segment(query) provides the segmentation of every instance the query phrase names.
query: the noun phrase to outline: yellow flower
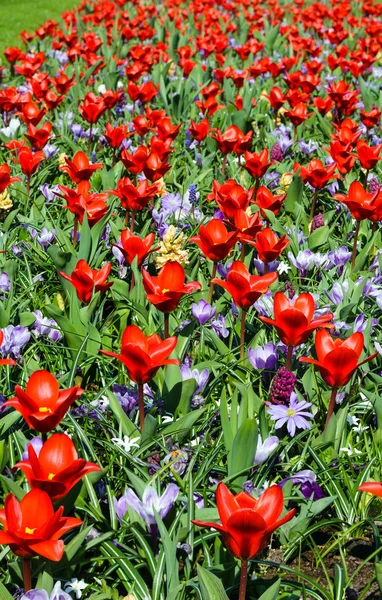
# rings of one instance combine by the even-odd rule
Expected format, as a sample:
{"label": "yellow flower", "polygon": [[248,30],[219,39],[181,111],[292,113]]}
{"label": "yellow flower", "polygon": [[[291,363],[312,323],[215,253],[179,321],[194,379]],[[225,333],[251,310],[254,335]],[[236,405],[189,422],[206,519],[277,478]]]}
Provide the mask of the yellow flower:
{"label": "yellow flower", "polygon": [[280,177],[280,181],[279,184],[281,188],[283,188],[284,193],[286,191],[287,191],[293,179],[293,175],[290,173],[285,173]]}
{"label": "yellow flower", "polygon": [[65,153],[60,153],[58,156],[58,161],[59,167],[65,166],[66,165],[66,161],[65,160],[66,156]]}
{"label": "yellow flower", "polygon": [[7,190],[6,190],[1,194],[0,195],[0,210],[4,210],[5,211],[9,210],[13,207],[13,203],[11,199]]}
{"label": "yellow flower", "polygon": [[61,293],[57,293],[56,296],[57,303],[60,310],[64,311],[65,307],[65,302],[63,297]]}
{"label": "yellow flower", "polygon": [[188,264],[188,251],[182,248],[184,241],[184,234],[182,233],[178,234],[174,225],[170,225],[165,234],[155,257],[155,262],[158,268],[163,267],[167,262],[174,261],[181,263]]}
{"label": "yellow flower", "polygon": [[165,182],[163,178],[161,178],[155,183],[159,184],[159,189],[158,193],[160,196],[164,196],[167,192],[166,186]]}

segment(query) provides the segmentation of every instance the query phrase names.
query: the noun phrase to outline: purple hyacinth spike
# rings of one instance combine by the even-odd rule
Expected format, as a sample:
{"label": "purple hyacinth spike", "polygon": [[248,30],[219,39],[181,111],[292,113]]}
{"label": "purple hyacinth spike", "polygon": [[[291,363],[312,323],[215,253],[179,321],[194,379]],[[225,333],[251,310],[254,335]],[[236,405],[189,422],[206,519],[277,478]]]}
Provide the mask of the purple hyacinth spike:
{"label": "purple hyacinth spike", "polygon": [[296,376],[290,371],[284,367],[280,367],[273,378],[270,390],[270,400],[272,404],[277,405],[281,404],[288,405],[292,392],[293,392],[296,380]]}

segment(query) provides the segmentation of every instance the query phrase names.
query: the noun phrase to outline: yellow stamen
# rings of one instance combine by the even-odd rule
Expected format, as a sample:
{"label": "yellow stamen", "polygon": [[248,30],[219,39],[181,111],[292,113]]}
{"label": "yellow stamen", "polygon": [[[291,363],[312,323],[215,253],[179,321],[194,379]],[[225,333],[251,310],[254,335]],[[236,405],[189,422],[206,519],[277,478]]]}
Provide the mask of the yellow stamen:
{"label": "yellow stamen", "polygon": [[296,414],[296,410],[291,408],[289,408],[286,412],[287,416],[292,417]]}
{"label": "yellow stamen", "polygon": [[166,293],[170,292],[170,290],[166,288],[162,290],[163,295],[168,294]]}
{"label": "yellow stamen", "polygon": [[48,407],[40,407],[39,410],[39,412],[44,413],[52,413],[52,410]]}
{"label": "yellow stamen", "polygon": [[52,480],[53,479],[55,475],[54,473],[50,473],[48,476],[48,480]]}
{"label": "yellow stamen", "polygon": [[25,533],[33,535],[37,528],[33,528],[33,529],[26,527],[25,528]]}

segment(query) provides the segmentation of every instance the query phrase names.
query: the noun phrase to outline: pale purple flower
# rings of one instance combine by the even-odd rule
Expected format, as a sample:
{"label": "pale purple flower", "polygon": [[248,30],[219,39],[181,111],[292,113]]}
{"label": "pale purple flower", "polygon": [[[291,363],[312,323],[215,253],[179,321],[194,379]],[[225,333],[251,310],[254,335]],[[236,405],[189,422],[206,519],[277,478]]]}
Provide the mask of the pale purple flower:
{"label": "pale purple flower", "polygon": [[4,335],[3,343],[0,347],[0,354],[3,356],[13,355],[14,358],[18,358],[20,356],[21,350],[30,340],[31,334],[28,329],[19,325],[18,326],[9,325],[2,330]]}
{"label": "pale purple flower", "polygon": [[[365,331],[368,324],[368,319],[366,318],[364,313],[362,313],[356,317],[354,321],[353,332],[359,332],[363,333]],[[371,324],[370,333],[372,334],[375,326],[378,325],[378,320],[374,318],[371,319]]]}
{"label": "pale purple flower", "polygon": [[217,270],[218,274],[223,278],[221,279],[226,279],[226,278],[231,267],[233,263],[231,262],[229,262],[225,264],[219,263],[217,265]]}
{"label": "pale purple flower", "polygon": [[341,282],[343,283],[335,282],[332,288],[331,294],[325,290],[326,295],[331,301],[331,302],[337,306],[343,301],[345,294],[349,289],[349,285],[348,281]]}
{"label": "pale purple flower", "polygon": [[253,307],[257,312],[260,316],[264,316],[271,317],[273,310],[273,294],[270,290],[262,295],[253,305]]}
{"label": "pale purple flower", "polygon": [[59,191],[58,185],[50,186],[49,185],[45,183],[45,184],[39,187],[40,190],[47,202],[52,202],[56,199],[58,194],[61,194],[60,189]]}
{"label": "pale purple flower", "polygon": [[213,307],[208,303],[205,300],[201,299],[197,304],[195,303],[192,304],[191,309],[192,315],[199,325],[204,325],[214,316],[216,312],[216,307]]}
{"label": "pale purple flower", "polygon": [[44,317],[41,311],[39,309],[33,313],[36,318],[32,332],[36,337],[42,336],[47,336],[51,341],[55,342],[60,341],[63,337],[58,327],[57,323],[54,319],[50,318]]}
{"label": "pale purple flower", "polygon": [[31,444],[32,445],[36,453],[37,457],[38,457],[43,444],[43,442],[41,438],[36,436],[31,439],[33,440],[28,441],[24,448],[24,450],[22,454],[22,460],[27,460],[29,459],[28,448]]}
{"label": "pale purple flower", "polygon": [[260,435],[258,438],[257,447],[254,459],[254,464],[263,464],[269,457],[278,446],[279,444],[279,438],[276,436],[270,436],[266,438],[263,443]]}
{"label": "pale purple flower", "polygon": [[327,187],[327,188],[331,196],[334,196],[339,190],[339,184],[337,179],[334,179]]}
{"label": "pale purple flower", "polygon": [[[257,258],[256,257],[253,261],[254,265],[260,275],[264,274],[264,262]],[[276,260],[275,260],[268,263],[268,272],[276,272],[280,264],[280,262]]]}
{"label": "pale purple flower", "polygon": [[209,377],[209,373],[208,369],[205,369],[200,372],[198,369],[191,369],[188,365],[184,364],[180,368],[180,370],[183,382],[190,379],[194,379],[197,383],[198,387],[195,391],[195,394],[200,393],[207,383]]}
{"label": "pale purple flower", "polygon": [[260,369],[273,370],[277,363],[278,359],[276,346],[272,343],[267,343],[264,347],[250,348],[248,351],[248,357],[251,364],[254,368],[260,370]]}
{"label": "pale purple flower", "polygon": [[34,589],[24,593],[19,600],[72,600],[72,597],[67,593],[61,589],[61,582],[57,582],[54,587],[50,595],[43,589]]}
{"label": "pale purple flower", "polygon": [[[327,256],[329,260],[334,266],[343,267],[351,258],[351,252],[345,246],[341,246],[333,251],[329,252]],[[330,264],[329,267],[330,269]]]}
{"label": "pale purple flower", "polygon": [[7,273],[6,272],[2,272],[0,275],[0,294],[2,294],[5,292],[9,292],[10,288],[10,279]]}
{"label": "pale purple flower", "polygon": [[311,429],[311,425],[306,418],[312,418],[314,415],[306,410],[311,407],[311,403],[303,401],[299,402],[296,394],[292,392],[289,406],[282,405],[282,404],[270,406],[267,411],[272,421],[275,421],[275,429],[280,429],[285,424],[287,425],[287,429],[291,437],[295,437],[296,429]]}
{"label": "pale purple flower", "polygon": [[43,151],[47,160],[54,157],[58,152],[58,148],[54,144],[46,143],[46,144],[43,149]]}
{"label": "pale purple flower", "polygon": [[306,155],[307,158],[318,149],[319,145],[318,143],[310,139],[306,142],[302,139],[300,139],[298,143],[302,152]]}
{"label": "pale purple flower", "polygon": [[305,277],[308,271],[314,263],[315,255],[308,249],[304,250],[300,250],[296,258],[292,253],[293,252],[288,252],[288,258],[292,263],[299,271],[301,277]]}
{"label": "pale purple flower", "polygon": [[164,210],[171,214],[175,212],[182,207],[183,200],[179,193],[168,193],[162,197],[161,205]]}
{"label": "pale purple flower", "polygon": [[221,313],[217,318],[212,321],[211,326],[213,330],[219,338],[220,337],[225,338],[229,336],[229,332],[226,326],[226,318]]}
{"label": "pale purple flower", "polygon": [[116,397],[125,413],[130,414],[136,407],[138,403],[138,392],[123,385],[114,384],[112,389],[113,393]]}
{"label": "pale purple flower", "polygon": [[150,532],[156,532],[157,526],[154,513],[154,509],[163,520],[171,509],[177,498],[179,493],[179,489],[177,485],[170,483],[162,495],[158,496],[157,491],[151,486],[146,486],[141,500],[132,489],[126,488],[123,496],[118,501],[114,498],[114,505],[118,520],[122,522],[128,507],[135,511],[144,521],[147,527]]}
{"label": "pale purple flower", "polygon": [[316,482],[316,475],[313,471],[309,470],[303,470],[298,472],[293,475],[282,480],[278,485],[282,488],[288,481],[292,481],[294,485],[299,485],[302,493],[306,499],[310,499],[313,493],[313,500],[315,501],[325,497],[325,495],[322,489]]}
{"label": "pale purple flower", "polygon": [[39,243],[41,247],[45,249],[54,241],[56,233],[56,230],[48,230],[47,228],[43,227],[38,235],[38,232],[34,229],[30,229],[30,233],[33,239],[35,239]]}

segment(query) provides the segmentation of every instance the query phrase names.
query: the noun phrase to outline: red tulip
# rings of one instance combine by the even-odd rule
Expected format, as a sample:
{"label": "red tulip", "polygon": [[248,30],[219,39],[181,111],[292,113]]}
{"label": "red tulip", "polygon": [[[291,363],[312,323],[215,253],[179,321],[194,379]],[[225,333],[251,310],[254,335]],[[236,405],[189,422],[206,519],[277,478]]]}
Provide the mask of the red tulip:
{"label": "red tulip", "polygon": [[342,340],[338,338],[333,339],[326,330],[320,330],[316,332],[315,341],[315,347],[318,360],[305,357],[298,359],[302,362],[309,363],[316,365],[323,379],[330,387],[337,388],[342,387],[348,383],[356,369],[363,364],[373,359],[378,353],[376,352],[370,356],[358,363],[364,344],[364,337],[362,333],[358,332],[351,334],[349,338]]}
{"label": "red tulip", "polygon": [[34,102],[28,102],[22,105],[21,112],[17,113],[24,121],[27,125],[32,124],[36,127],[48,110],[44,109],[39,109]]}
{"label": "red tulip", "polygon": [[53,561],[60,561],[64,553],[64,542],[59,539],[64,533],[82,524],[82,520],[72,517],[63,517],[64,508],[62,505],[55,513],[52,501],[46,492],[38,489],[33,489],[23,497],[20,503],[11,493],[6,496],[4,509],[0,511],[0,518],[4,531],[0,531],[0,544],[8,545],[14,554],[24,559],[28,559],[38,555]]}
{"label": "red tulip", "polygon": [[102,115],[106,110],[106,106],[102,99],[96,97],[94,94],[90,92],[85,97],[83,103],[78,106],[78,109],[83,119],[92,125],[97,122]]}
{"label": "red tulip", "polygon": [[98,292],[103,293],[113,285],[113,282],[106,282],[111,270],[112,264],[108,263],[99,270],[92,270],[85,260],[79,260],[75,268],[70,276],[60,271],[59,274],[73,285],[76,290],[77,296],[81,302],[88,304],[93,296],[93,292]]}
{"label": "red tulip", "polygon": [[140,85],[137,85],[129,81],[127,91],[132,101],[135,102],[139,100],[144,104],[150,101],[154,97],[158,94],[158,90],[151,81],[144,83]]}
{"label": "red tulip", "polygon": [[378,161],[382,159],[379,155],[382,149],[382,144],[378,144],[375,146],[369,147],[367,143],[363,140],[357,141],[357,157],[361,164],[362,168],[368,170],[372,169],[377,165]]}
{"label": "red tulip", "polygon": [[28,140],[33,148],[41,151],[49,140],[52,130],[52,125],[50,122],[46,122],[40,129],[36,129],[36,128],[33,124],[29,124],[28,129],[28,133],[24,135]]}
{"label": "red tulip", "polygon": [[181,298],[185,295],[201,289],[201,284],[195,281],[185,284],[185,273],[183,268],[177,261],[168,261],[162,268],[157,276],[152,276],[144,269],[142,269],[143,284],[145,289],[148,301],[152,304],[160,311],[164,313],[172,312],[178,305]]}
{"label": "red tulip", "polygon": [[168,359],[168,357],[173,351],[177,343],[177,337],[170,337],[162,341],[158,334],[154,334],[146,337],[142,331],[135,325],[129,325],[125,330],[122,336],[121,345],[121,354],[117,354],[109,351],[101,350],[103,354],[114,357],[121,361],[127,368],[130,379],[139,384],[144,384],[151,380],[156,374],[160,367],[169,364],[179,365],[179,360],[175,359]]}
{"label": "red tulip", "polygon": [[259,213],[257,212],[249,217],[245,211],[240,209],[235,212],[234,217],[234,223],[228,223],[228,226],[232,228],[236,232],[238,241],[243,244],[247,243],[252,244],[258,233],[262,228],[262,223],[260,220]]}
{"label": "red tulip", "polygon": [[45,159],[45,155],[43,151],[39,151],[34,153],[27,147],[22,147],[18,154],[18,161],[20,165],[23,172],[28,178],[35,173],[37,169],[39,164]]}
{"label": "red tulip", "polygon": [[358,491],[361,491],[372,494],[378,497],[382,498],[382,483],[380,482],[373,482],[369,481],[371,482],[366,482],[362,484],[362,485],[358,487]]}
{"label": "red tulip", "polygon": [[102,470],[98,465],[79,458],[74,444],[69,436],[65,434],[55,433],[43,444],[38,456],[32,444],[28,444],[28,456],[29,460],[24,460],[17,463],[14,468],[20,468],[26,477],[32,489],[40,489],[47,493],[54,502],[66,496],[73,486],[88,473]]}
{"label": "red tulip", "polygon": [[47,371],[46,370],[35,371],[29,379],[25,391],[20,386],[16,385],[15,390],[16,396],[6,401],[3,405],[3,408],[9,406],[15,408],[23,417],[30,428],[42,433],[47,433],[56,427],[61,421],[71,404],[82,394],[83,390],[77,386],[61,391],[59,389],[59,384],[55,377]]}
{"label": "red tulip", "polygon": [[70,79],[65,73],[61,72],[60,72],[53,78],[53,83],[56,88],[57,92],[60,94],[65,94],[69,91],[70,87],[74,86],[75,84],[75,80],[74,82],[75,76],[74,76]]}
{"label": "red tulip", "polygon": [[199,235],[189,238],[189,242],[195,242],[206,257],[214,262],[219,262],[228,256],[237,241],[237,232],[228,232],[224,224],[218,219],[211,219],[206,226],[200,224],[199,231]]}
{"label": "red tulip", "polygon": [[339,175],[335,175],[333,174],[337,166],[335,162],[328,166],[324,166],[322,162],[318,159],[312,159],[306,167],[296,164],[295,169],[300,168],[300,173],[303,181],[308,183],[317,190],[321,189],[327,184],[330,179],[339,178]]}
{"label": "red tulip", "polygon": [[160,157],[158,153],[154,151],[151,151],[147,158],[147,159],[143,168],[143,171],[147,179],[153,182],[157,181],[163,177],[170,169],[171,165],[166,162],[168,160]]}
{"label": "red tulip", "polygon": [[273,87],[270,91],[268,96],[268,94],[263,94],[264,98],[265,96],[269,101],[273,109],[277,111],[282,107],[286,100],[286,98],[279,87],[275,86],[277,87]]}
{"label": "red tulip", "polygon": [[176,126],[172,125],[171,121],[169,117],[165,117],[156,123],[156,132],[159,138],[163,141],[169,139],[174,140],[177,136],[179,132],[181,125]]}
{"label": "red tulip", "polygon": [[259,206],[261,215],[266,218],[265,210],[270,210],[276,215],[278,214],[285,199],[286,194],[278,195],[273,195],[271,191],[264,186],[260,186],[257,191],[256,195],[255,204]]}
{"label": "red tulip", "polygon": [[122,207],[127,210],[134,212],[143,210],[160,190],[160,186],[157,184],[150,185],[146,179],[138,181],[137,187],[134,185],[129,178],[119,178],[117,189],[112,191],[111,194],[120,198]]}
{"label": "red tulip", "polygon": [[82,181],[88,181],[94,172],[99,169],[103,169],[103,165],[99,163],[92,164],[84,152],[78,151],[74,156],[72,161],[65,157],[66,165],[62,166],[61,170],[67,173],[72,180],[74,182],[78,184]]}
{"label": "red tulip", "polygon": [[153,243],[155,238],[154,233],[150,233],[149,235],[142,239],[138,236],[132,234],[130,230],[123,230],[121,234],[121,246],[115,245],[122,253],[126,261],[131,265],[135,257],[137,257],[137,265],[140,266],[149,254],[155,251],[158,248],[152,248]]}
{"label": "red tulip", "polygon": [[330,111],[333,106],[333,102],[331,98],[328,96],[324,98],[319,97],[315,97],[313,100],[315,106],[319,113],[324,116],[325,115]]}
{"label": "red tulip", "polygon": [[264,262],[267,263],[277,259],[283,251],[290,243],[285,234],[280,238],[269,228],[265,228],[257,234],[256,239],[253,245],[257,250],[259,259]]}
{"label": "red tulip", "polygon": [[250,174],[250,175],[256,179],[258,179],[263,176],[272,164],[276,164],[273,162],[268,162],[268,149],[263,149],[259,154],[246,152],[244,156],[246,163],[245,168]]}
{"label": "red tulip", "polygon": [[258,300],[260,296],[268,291],[270,286],[276,281],[278,277],[277,273],[271,273],[261,276],[254,276],[250,275],[248,270],[244,263],[240,261],[234,261],[230,268],[225,281],[216,278],[211,281],[222,287],[230,293],[236,306],[240,307],[246,311]]}
{"label": "red tulip", "polygon": [[245,135],[243,133],[236,125],[232,125],[223,133],[218,129],[216,134],[211,136],[217,143],[218,149],[225,155],[229,153],[234,152],[238,154],[242,154],[248,150],[252,141],[252,131]]}
{"label": "red tulip", "polygon": [[333,319],[333,314],[331,313],[314,318],[315,305],[313,296],[309,293],[303,293],[293,301],[289,300],[282,292],[276,292],[274,299],[274,320],[268,318],[263,316],[259,316],[259,320],[274,326],[282,342],[289,347],[297,346],[307,341],[313,331],[319,327],[334,328],[333,324],[328,322]]}
{"label": "red tulip", "polygon": [[0,193],[3,193],[8,186],[9,186],[11,183],[22,180],[18,177],[11,177],[10,174],[10,168],[8,164],[4,164],[0,165]]}
{"label": "red tulip", "polygon": [[191,124],[188,130],[193,138],[200,143],[206,138],[210,130],[209,125],[209,120],[205,118],[198,123],[196,123],[191,119]]}
{"label": "red tulip", "polygon": [[363,110],[360,111],[360,119],[363,124],[369,129],[371,129],[375,126],[379,125],[382,113],[382,112],[376,107],[371,110],[367,112]]}
{"label": "red tulip", "polygon": [[216,502],[219,513],[221,524],[192,520],[196,526],[215,528],[220,533],[226,546],[232,555],[244,561],[251,559],[260,551],[264,549],[272,533],[279,527],[292,519],[295,513],[295,509],[291,510],[279,520],[284,504],[283,492],[279,486],[274,485],[267,489],[257,500],[249,494],[242,492],[235,496],[227,488],[224,483],[219,483],[216,494]]}
{"label": "red tulip", "polygon": [[308,113],[306,105],[304,102],[300,102],[291,110],[285,112],[285,117],[290,119],[290,120],[295,127],[300,125],[314,113]]}
{"label": "red tulip", "polygon": [[117,127],[113,128],[111,124],[107,123],[106,126],[106,133],[103,134],[103,136],[107,141],[110,147],[115,148],[119,148],[123,141],[127,135],[127,128],[125,124],[123,124]]}
{"label": "red tulip", "polygon": [[219,184],[219,182],[215,180],[213,182],[213,190],[207,197],[208,202],[213,199],[218,203],[220,209],[228,219],[233,220],[236,212],[239,210],[246,210],[253,196],[254,189],[246,190],[240,185],[236,183],[233,179],[229,179],[223,184]]}
{"label": "red tulip", "polygon": [[334,198],[346,205],[349,209],[353,218],[358,221],[366,219],[374,220],[374,215],[379,215],[382,209],[382,196],[379,191],[372,193],[367,192],[363,186],[357,181],[353,181],[349,188],[348,195],[342,194],[335,194]]}
{"label": "red tulip", "polygon": [[62,197],[69,203],[63,208],[68,208],[73,214],[79,218],[81,224],[86,213],[88,221],[90,227],[94,226],[99,221],[105,216],[108,210],[108,207],[105,200],[108,196],[108,194],[89,193],[90,185],[89,181],[82,181],[75,190],[59,185],[59,188],[62,193]]}
{"label": "red tulip", "polygon": [[126,149],[122,151],[120,158],[127,171],[128,171],[132,174],[136,175],[142,172],[147,160],[148,156],[148,149],[144,146],[139,146],[135,151],[134,155],[130,154]]}
{"label": "red tulip", "polygon": [[339,141],[334,141],[336,142],[331,142],[328,151],[332,159],[334,160],[338,170],[343,176],[352,170],[355,162],[355,157],[350,151],[351,148],[349,144],[345,145]]}

